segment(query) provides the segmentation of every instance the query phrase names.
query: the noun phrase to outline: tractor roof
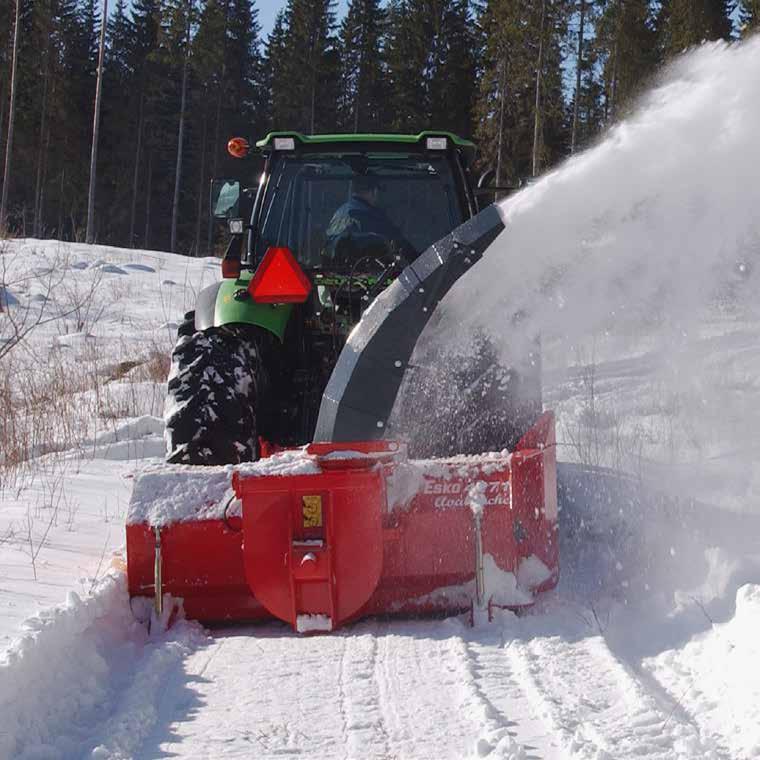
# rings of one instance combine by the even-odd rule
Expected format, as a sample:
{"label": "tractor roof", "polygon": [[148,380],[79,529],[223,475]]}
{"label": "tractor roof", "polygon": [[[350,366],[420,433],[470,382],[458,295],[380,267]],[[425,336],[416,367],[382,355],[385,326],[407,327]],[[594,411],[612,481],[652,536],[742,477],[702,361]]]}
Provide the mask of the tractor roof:
{"label": "tractor roof", "polygon": [[476,148],[475,144],[448,131],[426,130],[415,135],[405,134],[350,133],[334,134],[306,135],[293,131],[270,132],[264,139],[257,141],[256,146],[263,151],[270,151],[275,149],[275,138],[293,138],[303,146],[314,147],[321,147],[351,144],[370,146],[374,144],[381,144],[385,146],[392,144],[425,147],[427,138],[444,137],[465,153],[468,159],[473,158]]}

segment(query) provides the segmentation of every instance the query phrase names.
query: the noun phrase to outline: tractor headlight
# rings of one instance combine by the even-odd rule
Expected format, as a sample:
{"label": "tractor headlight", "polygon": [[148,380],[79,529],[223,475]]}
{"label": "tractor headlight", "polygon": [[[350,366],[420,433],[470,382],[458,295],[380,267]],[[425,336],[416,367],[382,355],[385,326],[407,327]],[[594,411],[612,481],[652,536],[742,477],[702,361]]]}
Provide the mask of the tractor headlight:
{"label": "tractor headlight", "polygon": [[228,229],[230,234],[242,234],[244,231],[244,220],[238,218],[228,219]]}

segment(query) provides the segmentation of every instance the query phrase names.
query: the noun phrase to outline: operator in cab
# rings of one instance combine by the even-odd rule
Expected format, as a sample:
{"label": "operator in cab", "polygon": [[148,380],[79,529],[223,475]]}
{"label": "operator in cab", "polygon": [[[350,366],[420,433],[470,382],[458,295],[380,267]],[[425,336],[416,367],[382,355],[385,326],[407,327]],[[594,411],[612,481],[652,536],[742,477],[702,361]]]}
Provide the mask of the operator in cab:
{"label": "operator in cab", "polygon": [[369,175],[360,175],[353,178],[350,200],[343,204],[334,212],[326,231],[325,256],[333,262],[351,265],[363,257],[400,256],[403,263],[407,263],[417,257],[417,252],[379,205],[381,186],[377,178]]}

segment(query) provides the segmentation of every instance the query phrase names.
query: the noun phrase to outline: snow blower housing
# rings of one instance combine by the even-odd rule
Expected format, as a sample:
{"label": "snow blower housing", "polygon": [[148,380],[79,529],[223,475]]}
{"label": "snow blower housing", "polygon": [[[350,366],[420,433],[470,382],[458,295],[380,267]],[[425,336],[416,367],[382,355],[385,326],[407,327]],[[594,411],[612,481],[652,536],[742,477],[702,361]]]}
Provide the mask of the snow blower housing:
{"label": "snow blower housing", "polygon": [[[166,410],[167,466],[144,474],[136,483],[127,528],[129,589],[132,596],[182,597],[187,615],[207,622],[277,616],[300,630],[328,630],[362,614],[461,610],[472,603],[522,605],[558,580],[553,416],[541,408],[539,360],[533,349],[517,367],[501,368],[486,338],[474,335],[470,359],[443,374],[411,363],[421,333],[456,280],[478,262],[504,225],[495,206],[478,212],[470,171],[475,146],[449,133],[428,132],[417,135],[329,135],[271,134],[257,144],[265,163],[249,212],[238,181],[216,181],[212,186],[212,211],[228,223],[232,237],[222,264],[223,279],[199,293],[195,311],[186,315],[173,356]],[[248,142],[236,137],[228,147],[234,156],[248,155]]]}

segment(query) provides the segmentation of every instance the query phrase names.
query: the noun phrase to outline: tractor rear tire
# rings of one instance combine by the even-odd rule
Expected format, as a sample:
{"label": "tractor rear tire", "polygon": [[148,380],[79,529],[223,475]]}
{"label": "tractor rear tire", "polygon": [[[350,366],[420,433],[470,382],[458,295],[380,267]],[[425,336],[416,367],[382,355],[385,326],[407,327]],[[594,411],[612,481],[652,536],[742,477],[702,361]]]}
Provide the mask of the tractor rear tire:
{"label": "tractor rear tire", "polygon": [[254,328],[235,326],[208,329],[202,332],[195,331],[194,312],[188,312],[178,330],[178,340],[173,352],[164,415],[168,462],[193,465],[216,465],[252,461],[258,458],[258,422],[257,405],[265,392],[267,381],[261,355],[262,337]]}

